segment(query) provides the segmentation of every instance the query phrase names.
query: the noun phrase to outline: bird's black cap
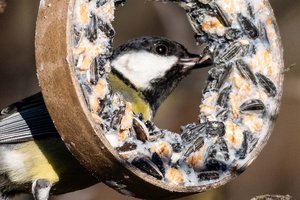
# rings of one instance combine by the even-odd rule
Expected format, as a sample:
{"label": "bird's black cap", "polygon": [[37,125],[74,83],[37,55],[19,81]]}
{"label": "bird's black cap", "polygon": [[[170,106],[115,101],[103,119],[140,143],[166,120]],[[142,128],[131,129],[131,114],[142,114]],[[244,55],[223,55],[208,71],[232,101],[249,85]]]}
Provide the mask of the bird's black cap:
{"label": "bird's black cap", "polygon": [[162,56],[175,56],[179,58],[179,64],[189,63],[194,62],[195,68],[199,68],[206,67],[211,65],[210,59],[203,60],[203,58],[208,55],[199,54],[195,54],[189,53],[185,47],[179,43],[175,41],[170,40],[166,38],[157,36],[145,36],[134,39],[130,40],[124,44],[115,49],[111,58],[112,60],[117,57],[130,51],[142,51],[142,50]]}

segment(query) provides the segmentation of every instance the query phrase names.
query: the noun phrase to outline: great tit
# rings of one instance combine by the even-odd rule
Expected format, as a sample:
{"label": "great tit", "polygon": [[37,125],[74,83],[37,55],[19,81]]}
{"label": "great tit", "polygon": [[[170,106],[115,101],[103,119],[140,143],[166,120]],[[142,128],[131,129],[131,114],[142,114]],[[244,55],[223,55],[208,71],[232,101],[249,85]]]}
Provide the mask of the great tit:
{"label": "great tit", "polygon": [[[49,115],[41,94],[39,93],[14,104],[2,110],[0,116],[0,200],[6,199],[18,193],[32,193],[36,200],[45,200],[49,198],[49,194],[55,195],[65,193],[82,189],[97,183],[97,182],[73,157],[69,152],[60,138]],[[184,46],[174,41],[159,37],[142,37],[130,41],[115,49],[111,58],[111,64],[112,70],[108,77],[111,88],[113,92],[118,92],[127,101],[132,103],[134,112],[143,114],[145,120],[151,120],[161,104],[177,85],[192,69],[204,67],[211,65],[209,57],[202,55],[198,55],[189,53]]]}

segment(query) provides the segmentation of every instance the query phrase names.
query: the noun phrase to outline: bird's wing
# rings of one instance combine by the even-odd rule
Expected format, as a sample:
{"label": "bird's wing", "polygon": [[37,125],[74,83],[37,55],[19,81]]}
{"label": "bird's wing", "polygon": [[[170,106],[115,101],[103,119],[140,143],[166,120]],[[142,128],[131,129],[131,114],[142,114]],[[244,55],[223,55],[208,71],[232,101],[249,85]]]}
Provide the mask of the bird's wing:
{"label": "bird's wing", "polygon": [[0,114],[0,144],[16,143],[29,141],[35,139],[46,137],[57,137],[59,136],[53,123],[50,117],[46,107],[41,93],[39,93],[34,95],[19,102],[15,103],[8,107],[3,109]]}

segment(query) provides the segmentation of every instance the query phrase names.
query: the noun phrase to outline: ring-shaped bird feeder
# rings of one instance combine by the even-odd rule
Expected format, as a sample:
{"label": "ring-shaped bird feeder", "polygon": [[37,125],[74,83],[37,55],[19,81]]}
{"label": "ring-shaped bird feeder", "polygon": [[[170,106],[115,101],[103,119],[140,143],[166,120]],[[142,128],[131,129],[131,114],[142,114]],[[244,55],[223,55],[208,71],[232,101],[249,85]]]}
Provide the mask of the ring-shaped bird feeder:
{"label": "ring-shaped bird feeder", "polygon": [[284,64],[280,37],[271,6],[267,0],[191,0],[171,1],[184,8],[195,33],[196,42],[207,44],[207,52],[212,57],[214,64],[210,71],[203,94],[198,122],[183,126],[180,134],[157,128],[152,122],[144,121],[143,117],[132,112],[131,104],[123,101],[120,96],[111,92],[107,78],[110,68],[109,58],[112,52],[112,41],[115,33],[111,23],[114,19],[115,6],[125,2],[109,0],[42,0],[40,4],[36,33],[36,57],[38,78],[47,107],[61,137],[68,148],[79,162],[97,178],[121,193],[146,199],[178,197],[203,191],[223,185],[241,173],[258,155],[267,142],[274,125],[278,112],[282,94],[283,72]]}

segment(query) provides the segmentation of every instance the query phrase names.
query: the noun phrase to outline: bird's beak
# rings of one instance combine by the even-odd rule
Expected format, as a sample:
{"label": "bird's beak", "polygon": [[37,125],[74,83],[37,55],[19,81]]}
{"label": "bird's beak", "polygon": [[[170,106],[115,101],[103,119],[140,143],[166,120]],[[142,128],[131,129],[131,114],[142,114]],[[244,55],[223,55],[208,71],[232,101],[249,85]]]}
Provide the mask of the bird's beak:
{"label": "bird's beak", "polygon": [[202,68],[208,67],[212,65],[212,60],[210,55],[204,55],[206,56],[194,54],[189,54],[189,57],[187,58],[181,58],[178,60],[178,64],[182,65],[185,70],[199,69]]}

